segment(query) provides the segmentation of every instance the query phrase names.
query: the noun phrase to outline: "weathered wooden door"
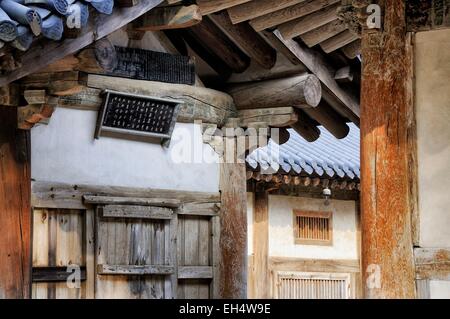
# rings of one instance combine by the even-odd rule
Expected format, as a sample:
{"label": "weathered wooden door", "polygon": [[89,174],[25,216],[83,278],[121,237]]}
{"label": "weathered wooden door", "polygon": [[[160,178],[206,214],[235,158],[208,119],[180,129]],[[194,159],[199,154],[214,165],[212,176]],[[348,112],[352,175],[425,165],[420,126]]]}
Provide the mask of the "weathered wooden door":
{"label": "weathered wooden door", "polygon": [[[32,298],[41,299],[74,299],[87,298],[88,284],[86,280],[86,242],[87,238],[86,225],[86,219],[87,215],[84,210],[68,209],[41,209],[35,208],[33,212],[33,247]],[[71,281],[68,285],[68,278],[77,266],[79,270],[79,285]]]}
{"label": "weathered wooden door", "polygon": [[98,205],[96,216],[96,298],[150,298],[154,299],[175,298],[176,284],[176,217],[173,209],[169,208],[152,206],[121,205]]}
{"label": "weathered wooden door", "polygon": [[218,267],[218,252],[219,244],[218,239],[220,226],[218,217],[208,216],[180,215],[178,219],[178,233],[177,238],[181,239],[177,242],[178,272],[178,298],[193,299],[204,299],[213,298],[218,295],[217,275]]}
{"label": "weathered wooden door", "polygon": [[[61,190],[62,196],[71,202],[62,200],[53,193],[59,191],[54,187],[50,187],[52,194],[38,194],[45,199],[34,200],[33,275],[33,298],[131,298],[135,299],[160,298],[214,298],[217,294],[219,234],[219,197],[201,193],[180,196],[175,192],[172,199],[114,196],[79,195],[84,191],[77,186],[74,190]],[[81,282],[77,288],[71,282],[70,277],[77,266]],[[81,202],[73,200],[79,197]]]}

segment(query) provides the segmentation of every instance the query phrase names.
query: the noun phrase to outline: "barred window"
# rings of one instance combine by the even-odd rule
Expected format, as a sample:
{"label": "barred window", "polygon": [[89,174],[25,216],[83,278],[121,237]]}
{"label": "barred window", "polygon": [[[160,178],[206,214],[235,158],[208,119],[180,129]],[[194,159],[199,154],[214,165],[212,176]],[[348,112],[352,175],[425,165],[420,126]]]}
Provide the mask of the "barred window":
{"label": "barred window", "polygon": [[296,244],[323,245],[332,245],[332,212],[322,212],[306,211],[294,210],[294,236]]}

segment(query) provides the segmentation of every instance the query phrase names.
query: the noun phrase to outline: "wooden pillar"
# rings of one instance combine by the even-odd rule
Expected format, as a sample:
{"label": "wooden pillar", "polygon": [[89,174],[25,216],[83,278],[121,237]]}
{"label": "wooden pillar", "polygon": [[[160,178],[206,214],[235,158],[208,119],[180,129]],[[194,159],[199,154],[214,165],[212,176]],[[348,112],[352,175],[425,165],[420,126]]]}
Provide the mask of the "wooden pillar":
{"label": "wooden pillar", "polygon": [[[235,299],[247,297],[247,223],[246,172],[245,163],[237,163],[235,154],[229,161],[224,157],[224,163],[220,163],[220,189],[221,193],[220,238],[220,277],[219,282],[220,298]],[[235,151],[236,139],[233,137],[226,137],[226,148]]]}
{"label": "wooden pillar", "polygon": [[16,130],[17,122],[17,111],[16,107],[0,106],[0,298],[30,298],[31,252],[31,232],[30,183],[29,146],[29,137],[28,132]]}
{"label": "wooden pillar", "polygon": [[[411,223],[411,214],[408,182],[411,177],[408,168],[408,115],[412,106],[412,56],[406,31],[405,12],[405,0],[384,0],[384,24],[381,30],[364,30],[362,41],[362,58],[363,62],[361,100],[361,170],[362,248],[363,284],[366,298],[415,298],[413,251]],[[380,276],[377,281],[378,270]]]}
{"label": "wooden pillar", "polygon": [[268,195],[267,191],[255,192],[254,220],[253,218],[253,249],[254,253],[253,262],[253,271],[254,293],[254,297],[258,299],[266,299],[270,298],[269,294],[270,288],[269,280],[268,259],[269,239],[268,206]]}

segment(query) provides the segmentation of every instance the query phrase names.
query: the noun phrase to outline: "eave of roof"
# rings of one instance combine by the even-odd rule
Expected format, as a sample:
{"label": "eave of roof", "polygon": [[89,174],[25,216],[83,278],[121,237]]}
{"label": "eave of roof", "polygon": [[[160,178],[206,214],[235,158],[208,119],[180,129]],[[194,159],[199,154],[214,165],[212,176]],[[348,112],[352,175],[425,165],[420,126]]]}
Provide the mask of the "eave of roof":
{"label": "eave of roof", "polygon": [[319,127],[321,131],[321,136],[317,141],[310,143],[305,140],[292,129],[289,130],[290,138],[286,143],[280,146],[270,140],[266,147],[259,148],[248,155],[246,160],[248,167],[252,170],[260,170],[268,174],[283,173],[281,174],[316,176],[352,180],[360,180],[360,162],[359,129],[353,124],[349,124],[350,131],[347,137],[343,139],[337,139],[322,127]]}

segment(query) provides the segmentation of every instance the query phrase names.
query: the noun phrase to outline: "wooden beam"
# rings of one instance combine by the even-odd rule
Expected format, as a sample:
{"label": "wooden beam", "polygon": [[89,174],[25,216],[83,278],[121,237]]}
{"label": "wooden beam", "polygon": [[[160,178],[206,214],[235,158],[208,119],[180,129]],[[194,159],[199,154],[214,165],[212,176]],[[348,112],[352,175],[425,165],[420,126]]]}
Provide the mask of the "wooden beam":
{"label": "wooden beam", "polygon": [[340,0],[307,0],[297,4],[250,20],[250,25],[257,31],[261,31],[265,29],[270,28],[301,17],[305,16],[321,9],[332,4],[338,3],[342,1]]}
{"label": "wooden beam", "polygon": [[320,43],[321,48],[327,53],[330,53],[338,49],[343,47],[348,44],[358,39],[358,36],[347,30],[344,31]]}
{"label": "wooden beam", "polygon": [[108,218],[122,218],[153,219],[162,220],[171,219],[173,216],[173,210],[169,208],[164,207],[152,206],[144,206],[122,205],[106,205],[101,208],[102,212],[102,216]]}
{"label": "wooden beam", "polygon": [[415,265],[416,275],[416,279],[423,280],[439,280],[450,281],[450,248],[415,248],[414,251]]}
{"label": "wooden beam", "polygon": [[198,63],[204,63],[214,71],[216,72],[219,79],[225,81],[229,78],[233,71],[227,64],[208,47],[199,39],[191,32],[187,29],[182,29],[172,33],[172,30],[168,30],[165,32],[177,48],[181,54],[186,55],[193,53],[200,58]]}
{"label": "wooden beam", "polygon": [[161,7],[153,9],[131,23],[134,30],[145,31],[154,31],[172,29],[177,29],[186,28],[197,24],[202,21],[202,17],[198,5],[192,5],[188,6]]}
{"label": "wooden beam", "polygon": [[[114,46],[107,38],[103,38],[90,45],[76,54],[75,57],[78,61],[74,68],[76,70],[88,73],[97,73],[101,74],[113,71],[117,67],[118,61],[116,50]],[[69,55],[69,63],[67,63],[70,67],[71,63],[70,62],[72,58]]]}
{"label": "wooden beam", "polygon": [[[220,202],[220,194],[216,193],[194,192],[153,189],[149,189],[122,187],[114,187],[90,185],[74,185],[61,183],[39,182],[32,182],[32,197],[31,201],[33,207],[48,208],[71,209],[83,209],[92,208],[91,204],[110,204],[115,199],[114,203],[128,205],[148,205],[172,207],[176,207],[185,202],[201,202],[205,203],[210,202],[216,203]],[[88,201],[87,196],[92,196],[91,201]],[[102,194],[96,196],[87,194]]]}
{"label": "wooden beam", "polygon": [[0,115],[1,121],[0,132],[0,223],[2,231],[0,233],[0,298],[29,298],[31,290],[31,218],[30,195],[30,183],[31,179],[30,172],[29,147],[29,132],[16,130],[17,120],[17,109],[13,107],[0,107]]}
{"label": "wooden beam", "polygon": [[335,70],[329,65],[324,56],[317,52],[312,50],[301,44],[293,40],[285,39],[279,31],[274,31],[274,34],[312,73],[316,75],[323,84],[345,107],[340,107],[339,112],[346,115],[349,119],[357,124],[360,124],[358,120],[360,112],[358,99],[349,92],[346,91],[340,87],[334,78]]}
{"label": "wooden beam", "polygon": [[[184,123],[193,123],[197,120],[209,123],[214,123],[220,126],[224,123],[229,116],[234,116],[234,110],[228,110],[223,108],[224,105],[215,104],[220,101],[220,99],[211,104],[204,100],[196,100],[194,96],[190,99],[188,95],[180,96],[176,98],[185,101],[185,103],[180,110],[177,118],[177,122]],[[79,93],[72,95],[60,97],[58,105],[60,107],[82,110],[98,111],[103,102],[101,94],[102,90],[93,88],[86,88]],[[153,93],[146,93],[152,95]],[[157,92],[153,94],[156,96]]]}
{"label": "wooden beam", "polygon": [[270,269],[280,271],[287,271],[310,272],[331,272],[352,273],[356,273],[360,272],[359,260],[343,260],[335,259],[331,260],[323,259],[305,259],[299,258],[277,257],[270,257],[269,260]]}
{"label": "wooden beam", "polygon": [[261,31],[260,34],[264,36],[267,42],[281,54],[290,61],[293,65],[298,66],[303,66],[303,65],[298,59],[271,31]]}
{"label": "wooden beam", "polygon": [[[234,111],[222,109],[220,105],[206,103],[203,101],[195,101],[194,97],[192,99],[186,96],[180,96],[177,98],[185,102],[185,103],[178,114],[177,122],[182,123],[193,123],[198,120],[207,123],[217,124],[221,127],[225,122],[229,116],[235,116]],[[92,111],[98,111],[103,102],[101,95],[102,89],[87,88],[86,89],[77,94],[60,97],[58,106],[61,107],[79,110]]]}
{"label": "wooden beam", "polygon": [[266,69],[270,69],[276,64],[277,52],[256,32],[246,23],[242,23],[235,25],[232,24],[227,12],[223,11],[212,16],[212,19],[226,34],[236,44],[249,56],[253,59],[262,67]]}
{"label": "wooden beam", "polygon": [[253,278],[252,278],[254,285],[254,296],[251,298],[262,299],[266,299],[270,297],[269,272],[269,223],[268,192],[266,191],[255,193],[253,219],[253,250],[254,254],[253,261]]}
{"label": "wooden beam", "polygon": [[181,266],[183,267],[178,267],[178,279],[212,279],[213,277],[213,267],[207,266]]}
{"label": "wooden beam", "polygon": [[35,73],[22,78],[19,82],[21,86],[24,90],[35,89],[45,89],[47,93],[51,95],[62,96],[75,94],[79,92],[85,87],[86,83],[87,75],[82,72],[76,71],[66,71],[62,72],[49,73],[47,72],[39,73]]}
{"label": "wooden beam", "polygon": [[181,215],[202,216],[218,216],[220,212],[220,204],[216,202],[209,202],[205,203],[199,202],[192,202],[190,203],[185,203],[177,212],[177,214]]}
{"label": "wooden beam", "polygon": [[85,195],[83,195],[83,202],[86,204],[102,205],[111,206],[119,206],[130,205],[133,207],[138,205],[144,207],[150,206],[165,207],[170,207],[175,208],[181,205],[181,201],[176,199],[162,198],[148,198],[136,197],[114,196]]}
{"label": "wooden beam", "polygon": [[97,267],[97,274],[102,275],[163,275],[169,275],[174,273],[174,266],[156,265],[116,265],[98,264]]}
{"label": "wooden beam", "polygon": [[115,6],[122,7],[129,7],[137,5],[140,1],[141,0],[115,0]]}
{"label": "wooden beam", "polygon": [[17,106],[19,105],[20,97],[20,87],[17,83],[14,83],[0,87],[0,105],[5,106]]}
{"label": "wooden beam", "polygon": [[336,10],[339,8],[340,4],[338,3],[327,7],[308,15],[282,24],[277,27],[282,36],[287,39],[291,39],[297,36],[299,36],[307,32],[320,27],[332,21],[337,19]]}
{"label": "wooden beam", "polygon": [[300,36],[303,42],[310,48],[336,35],[345,30],[346,30],[346,26],[340,20],[336,19],[320,27],[305,33]]}
{"label": "wooden beam", "polygon": [[189,33],[200,43],[222,60],[230,68],[235,72],[239,73],[245,71],[250,63],[250,58],[225,35],[218,26],[211,21],[208,17],[204,17],[203,22],[190,28],[189,29]]}
{"label": "wooden beam", "polygon": [[38,50],[29,50],[21,56],[22,67],[0,77],[0,87],[30,74],[38,71],[42,68],[70,54],[72,54],[97,40],[106,36],[132,21],[161,3],[164,0],[148,0],[142,1],[138,4],[132,7],[117,8],[111,15],[99,15],[96,19],[90,20],[89,25],[82,29],[80,34],[77,38],[71,39],[67,39],[61,42],[46,40],[41,43]]}
{"label": "wooden beam", "polygon": [[318,122],[322,125],[334,136],[338,139],[341,139],[347,136],[349,132],[349,126],[345,123],[345,119],[341,116],[323,100],[318,107],[303,110],[307,115]]}
{"label": "wooden beam", "polygon": [[277,107],[275,108],[249,109],[243,110],[238,111],[239,125],[243,127],[247,127],[252,122],[266,122],[268,126],[273,127],[284,127],[289,126],[294,123],[298,121],[298,116],[293,107]]}
{"label": "wooden beam", "polygon": [[182,3],[183,0],[165,0],[163,4],[160,6],[173,5],[174,5]]}
{"label": "wooden beam", "polygon": [[28,104],[42,104],[46,102],[47,100],[46,91],[44,90],[25,90],[23,93],[24,98]]}
{"label": "wooden beam", "polygon": [[297,110],[298,115],[299,119],[297,123],[292,124],[291,127],[306,140],[309,142],[313,142],[317,140],[320,136],[320,131],[317,127],[317,126],[311,119],[311,118],[302,111],[301,110]]}
{"label": "wooden beam", "polygon": [[202,15],[206,15],[220,11],[235,6],[251,1],[252,0],[197,0],[196,2],[199,7],[200,7],[200,11]]}
{"label": "wooden beam", "polygon": [[356,58],[361,52],[361,41],[362,40],[358,39],[354,41],[341,48],[341,50],[345,55],[347,58],[352,59]]}
{"label": "wooden beam", "polygon": [[278,10],[286,8],[304,1],[305,0],[280,0],[276,1],[270,0],[254,0],[247,3],[242,4],[228,9],[232,23],[235,24],[255,18]]}
{"label": "wooden beam", "polygon": [[277,59],[276,64],[270,70],[262,68],[261,66],[254,61],[252,61],[248,69],[242,73],[239,74],[235,73],[231,75],[227,82],[230,83],[240,83],[258,81],[280,78],[290,77],[296,75],[307,73],[306,69],[298,60],[296,65],[292,64],[282,53],[277,53]]}
{"label": "wooden beam", "polygon": [[39,72],[47,72],[51,73],[56,72],[70,71],[77,70],[77,66],[78,66],[80,61],[79,60],[76,56],[76,54],[70,54],[46,66],[39,70]]}
{"label": "wooden beam", "polygon": [[[32,282],[67,282],[69,275],[70,277],[74,272],[67,271],[68,267],[32,267]],[[80,267],[80,281],[86,281],[86,267]]]}
{"label": "wooden beam", "polygon": [[[220,166],[221,213],[220,218],[220,277],[218,280],[220,298],[245,299],[247,295],[247,215],[246,192],[246,173],[245,163],[228,163],[224,162]],[[234,157],[235,162],[237,157]]]}
{"label": "wooden beam", "polygon": [[421,215],[419,209],[419,196],[418,147],[418,140],[417,115],[415,97],[416,91],[415,84],[419,82],[416,79],[415,70],[412,69],[416,59],[412,56],[415,54],[413,39],[415,39],[415,35],[408,33],[407,44],[406,50],[409,57],[410,69],[410,73],[407,80],[407,95],[409,99],[408,104],[409,106],[406,113],[407,121],[407,152],[408,180],[409,206],[411,216],[412,238],[414,246],[420,246],[420,221]]}
{"label": "wooden beam", "polygon": [[[381,286],[364,286],[366,298],[415,298],[415,274],[411,225],[411,216],[408,183],[409,174],[407,141],[408,129],[407,112],[412,106],[412,52],[406,31],[405,0],[385,1],[384,14],[384,30],[363,30],[362,45],[363,64],[362,71],[361,106],[361,213],[363,282],[373,279],[375,270],[381,278]],[[381,73],[380,70],[389,70]]]}
{"label": "wooden beam", "polygon": [[206,88],[180,84],[170,84],[166,83],[120,78],[89,74],[87,82],[87,86],[91,88],[101,89],[109,89],[123,92],[160,97],[170,97],[175,99],[179,99],[185,102],[180,111],[186,122],[190,122],[194,119],[204,120],[206,122],[213,121],[222,124],[230,116],[234,115],[235,109],[233,98],[228,94],[218,91]]}
{"label": "wooden beam", "polygon": [[227,89],[228,93],[232,96],[238,109],[293,106],[299,108],[317,107],[321,99],[321,86],[318,79],[315,75],[307,74],[281,79],[269,80],[265,81],[232,85]]}
{"label": "wooden beam", "polygon": [[[272,176],[268,181],[263,178],[266,174],[262,174],[256,171],[252,175],[253,181],[249,181],[248,186],[248,191],[256,191],[256,186],[255,188],[256,181],[265,181],[265,183],[258,183],[259,190],[264,189],[268,190],[271,195],[293,196],[297,197],[323,199],[323,187],[330,186],[331,182],[327,179],[321,180],[323,186],[317,187],[308,186],[308,187],[302,186],[303,182],[299,176],[292,176],[290,184],[283,184],[285,183],[277,184],[271,182]],[[358,184],[356,182],[356,187],[353,191],[345,190],[341,190],[339,186],[340,182],[336,180],[337,187],[332,191],[331,199],[357,201],[360,196]]]}
{"label": "wooden beam", "polygon": [[342,83],[348,83],[352,82],[354,78],[354,74],[350,66],[346,66],[337,70],[334,77],[337,82]]}

